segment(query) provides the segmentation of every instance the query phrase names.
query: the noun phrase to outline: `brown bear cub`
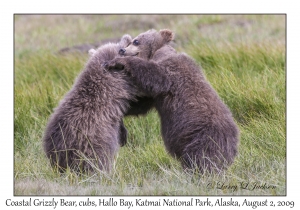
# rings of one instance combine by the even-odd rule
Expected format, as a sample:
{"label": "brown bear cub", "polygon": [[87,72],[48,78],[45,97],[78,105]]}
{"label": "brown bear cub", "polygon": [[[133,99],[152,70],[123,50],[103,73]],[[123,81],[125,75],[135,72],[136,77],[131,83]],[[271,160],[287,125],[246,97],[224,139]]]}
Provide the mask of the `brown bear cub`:
{"label": "brown bear cub", "polygon": [[206,170],[210,172],[221,171],[231,164],[237,154],[238,140],[239,131],[233,119],[231,112],[219,97],[217,93],[206,80],[201,70],[192,59],[185,54],[177,53],[169,44],[174,38],[172,31],[166,29],[158,32],[154,30],[150,30],[137,36],[126,48],[120,50],[120,54],[128,57],[117,58],[109,62],[106,66],[107,69],[124,68],[120,73],[128,72],[140,89],[148,96],[153,98],[155,106],[159,114],[161,121],[161,129],[165,145],[169,153],[175,157],[180,159],[185,169],[198,168],[202,173]]}
{"label": "brown bear cub", "polygon": [[[47,125],[43,140],[45,152],[52,165],[57,167],[60,172],[64,172],[69,166],[73,171],[80,172],[92,172],[96,169],[110,171],[114,157],[120,146],[122,146],[126,143],[127,131],[123,124],[122,119],[125,114],[135,114],[146,113],[146,111],[138,109],[139,105],[136,99],[142,99],[141,105],[143,105],[144,98],[139,95],[138,88],[134,85],[132,80],[125,72],[121,73],[114,70],[108,71],[103,67],[104,63],[120,55],[118,53],[121,48],[128,46],[131,40],[130,35],[124,35],[119,43],[109,43],[97,49],[90,52],[91,56],[84,69],[77,79],[72,89],[68,92],[55,110]],[[137,108],[130,111],[130,104]],[[152,99],[145,98],[146,103]],[[150,104],[147,109],[151,109],[151,102]]]}

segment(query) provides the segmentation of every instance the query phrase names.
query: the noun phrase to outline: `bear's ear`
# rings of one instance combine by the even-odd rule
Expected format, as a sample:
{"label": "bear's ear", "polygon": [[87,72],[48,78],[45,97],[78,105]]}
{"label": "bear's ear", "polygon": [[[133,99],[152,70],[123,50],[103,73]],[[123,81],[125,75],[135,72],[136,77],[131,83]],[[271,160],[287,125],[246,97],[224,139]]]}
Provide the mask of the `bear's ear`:
{"label": "bear's ear", "polygon": [[163,29],[159,31],[160,34],[163,38],[165,42],[169,42],[173,40],[174,40],[174,34],[171,30],[167,29]]}
{"label": "bear's ear", "polygon": [[95,49],[90,49],[88,52],[90,57],[94,55],[96,51]]}
{"label": "bear's ear", "polygon": [[120,45],[120,46],[125,48],[126,47],[131,43],[132,39],[130,35],[126,34],[124,35],[123,35],[119,43]]}

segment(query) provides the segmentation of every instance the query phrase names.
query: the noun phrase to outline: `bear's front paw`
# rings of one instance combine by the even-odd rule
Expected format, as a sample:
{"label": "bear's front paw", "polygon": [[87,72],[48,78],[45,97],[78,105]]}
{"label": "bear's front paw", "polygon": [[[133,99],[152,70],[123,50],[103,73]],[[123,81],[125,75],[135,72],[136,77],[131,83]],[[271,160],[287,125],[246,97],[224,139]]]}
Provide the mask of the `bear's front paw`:
{"label": "bear's front paw", "polygon": [[105,62],[104,64],[104,68],[107,70],[124,70],[125,68],[125,62],[121,59],[115,58],[117,59],[111,60],[113,61]]}

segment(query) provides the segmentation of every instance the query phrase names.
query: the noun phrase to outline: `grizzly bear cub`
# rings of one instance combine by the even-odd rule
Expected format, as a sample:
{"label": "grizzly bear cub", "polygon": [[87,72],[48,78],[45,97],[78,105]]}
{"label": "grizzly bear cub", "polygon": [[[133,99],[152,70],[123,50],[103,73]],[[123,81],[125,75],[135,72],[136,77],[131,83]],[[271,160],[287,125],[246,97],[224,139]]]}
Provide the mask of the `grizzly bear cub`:
{"label": "grizzly bear cub", "polygon": [[141,90],[148,96],[154,98],[154,103],[160,117],[162,134],[166,148],[171,155],[181,160],[182,165],[185,169],[198,168],[202,173],[206,170],[210,172],[221,171],[231,164],[237,154],[238,140],[239,131],[233,119],[231,112],[219,97],[217,93],[206,80],[201,70],[191,58],[185,54],[177,53],[169,44],[174,38],[172,31],[165,29],[158,32],[154,30],[150,30],[135,37],[129,46],[120,50],[120,54],[128,57],[116,58],[106,65],[107,69],[124,68],[119,73],[128,72]]}
{"label": "grizzly bear cub", "polygon": [[[118,53],[121,48],[127,46],[130,42],[132,38],[128,35],[124,35],[119,43],[108,43],[91,52],[91,56],[84,69],[77,79],[72,89],[68,92],[55,110],[47,125],[43,140],[45,152],[52,165],[57,167],[60,172],[64,172],[69,166],[73,171],[80,172],[92,172],[96,169],[109,171],[111,167],[115,155],[118,150],[120,145],[122,146],[126,143],[127,131],[123,124],[122,118],[126,114],[139,114],[147,111],[137,109],[139,108],[137,99],[143,99],[139,93],[138,89],[134,84],[132,80],[125,72],[121,73],[114,70],[108,71],[104,69],[103,64],[119,55]],[[137,108],[130,111],[130,104],[137,106]],[[146,97],[145,101],[150,100]]]}

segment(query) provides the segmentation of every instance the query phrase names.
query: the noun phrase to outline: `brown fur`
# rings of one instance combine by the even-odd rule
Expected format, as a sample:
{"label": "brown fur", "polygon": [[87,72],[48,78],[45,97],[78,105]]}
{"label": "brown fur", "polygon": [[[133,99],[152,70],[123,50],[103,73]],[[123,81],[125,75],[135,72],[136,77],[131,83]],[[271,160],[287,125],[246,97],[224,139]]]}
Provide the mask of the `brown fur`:
{"label": "brown fur", "polygon": [[117,56],[120,48],[128,45],[131,40],[130,36],[124,35],[120,43],[116,44],[110,43],[100,47],[97,51],[93,51],[90,59],[76,81],[73,87],[65,96],[53,113],[46,128],[43,140],[45,152],[52,165],[57,167],[63,173],[68,166],[75,171],[92,171],[96,168],[109,171],[111,167],[114,157],[120,146],[126,144],[127,132],[123,124],[122,119],[125,114],[140,114],[139,110],[129,110],[130,104],[135,104],[139,107],[138,102],[136,102],[136,95],[139,95],[137,88],[125,72],[121,73],[114,71],[106,71],[103,66],[104,63],[111,60]]}
{"label": "brown fur", "polygon": [[230,111],[211,86],[206,80],[201,70],[190,57],[185,54],[178,53],[169,45],[169,41],[174,37],[172,31],[168,30],[162,30],[158,32],[154,30],[150,30],[137,36],[128,47],[120,50],[120,53],[129,57],[121,58],[117,58],[107,64],[107,68],[124,68],[125,71],[130,73],[133,79],[139,87],[147,96],[152,97],[161,120],[162,133],[165,145],[170,154],[180,159],[184,168],[197,168],[202,172],[206,169],[209,171],[219,171],[225,168],[233,162],[237,154],[238,138],[239,131],[234,121]]}

